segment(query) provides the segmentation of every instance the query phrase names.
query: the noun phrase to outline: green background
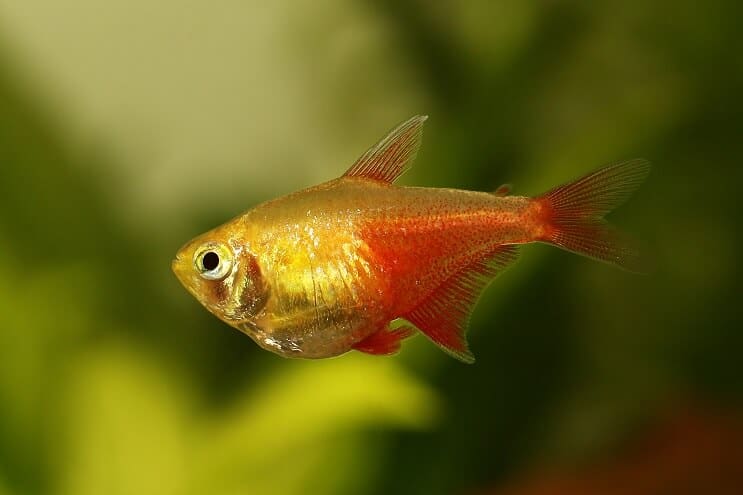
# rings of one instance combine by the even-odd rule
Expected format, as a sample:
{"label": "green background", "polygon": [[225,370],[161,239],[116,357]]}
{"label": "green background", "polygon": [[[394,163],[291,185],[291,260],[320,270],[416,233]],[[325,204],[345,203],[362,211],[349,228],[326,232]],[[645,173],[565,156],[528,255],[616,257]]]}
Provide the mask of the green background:
{"label": "green background", "polygon": [[[0,9],[0,495],[24,494],[473,493],[493,490],[545,468],[605,457],[640,424],[687,404],[736,413],[743,397],[739,197],[743,173],[743,60],[740,49],[741,4],[733,1],[406,1],[188,2],[1,1]],[[478,304],[468,335],[477,363],[467,367],[444,354],[420,335],[405,342],[399,356],[381,358],[354,353],[326,361],[290,361],[266,352],[207,313],[184,291],[170,271],[170,259],[183,242],[265,199],[335,177],[395,124],[416,113],[428,113],[423,148],[403,184],[488,190],[510,181],[516,194],[533,195],[613,161],[643,156],[655,164],[648,182],[611,220],[643,241],[655,268],[641,277],[544,246],[527,246],[520,261],[493,284]]]}

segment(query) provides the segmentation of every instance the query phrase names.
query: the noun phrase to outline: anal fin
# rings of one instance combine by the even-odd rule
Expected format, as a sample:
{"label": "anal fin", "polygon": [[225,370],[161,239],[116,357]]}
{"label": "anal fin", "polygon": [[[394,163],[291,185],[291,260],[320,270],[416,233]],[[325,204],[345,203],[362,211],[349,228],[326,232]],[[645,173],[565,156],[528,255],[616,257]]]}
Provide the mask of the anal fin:
{"label": "anal fin", "polygon": [[368,354],[381,355],[388,355],[396,353],[400,350],[400,344],[402,340],[414,334],[416,330],[410,326],[404,325],[393,329],[386,327],[379,330],[353,346],[354,349]]}
{"label": "anal fin", "polygon": [[405,317],[443,350],[454,357],[466,363],[474,363],[474,357],[468,347],[465,334],[470,315],[477,300],[484,289],[492,279],[518,258],[517,246],[502,245],[485,252],[446,280]]}

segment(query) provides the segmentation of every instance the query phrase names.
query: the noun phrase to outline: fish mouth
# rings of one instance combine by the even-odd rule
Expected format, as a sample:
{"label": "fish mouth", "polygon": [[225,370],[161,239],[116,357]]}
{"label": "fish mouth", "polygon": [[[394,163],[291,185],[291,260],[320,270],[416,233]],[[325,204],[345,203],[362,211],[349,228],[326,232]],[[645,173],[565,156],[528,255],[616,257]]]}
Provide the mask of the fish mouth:
{"label": "fish mouth", "polygon": [[184,266],[184,262],[179,253],[171,262],[171,269],[178,279],[183,283],[185,279],[185,271],[186,267]]}

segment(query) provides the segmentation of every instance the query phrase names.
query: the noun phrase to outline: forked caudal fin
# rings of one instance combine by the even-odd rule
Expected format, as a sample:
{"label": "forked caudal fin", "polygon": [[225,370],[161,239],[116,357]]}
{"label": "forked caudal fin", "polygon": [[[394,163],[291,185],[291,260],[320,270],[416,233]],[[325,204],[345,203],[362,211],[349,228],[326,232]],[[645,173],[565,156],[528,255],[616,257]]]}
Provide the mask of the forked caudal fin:
{"label": "forked caudal fin", "polygon": [[608,166],[575,181],[555,188],[535,199],[542,207],[543,216],[545,223],[543,236],[539,240],[555,245],[566,250],[617,266],[629,271],[642,272],[642,265],[638,249],[624,236],[607,222],[603,217],[626,201],[648,175],[651,167],[648,161],[641,159],[636,159]]}

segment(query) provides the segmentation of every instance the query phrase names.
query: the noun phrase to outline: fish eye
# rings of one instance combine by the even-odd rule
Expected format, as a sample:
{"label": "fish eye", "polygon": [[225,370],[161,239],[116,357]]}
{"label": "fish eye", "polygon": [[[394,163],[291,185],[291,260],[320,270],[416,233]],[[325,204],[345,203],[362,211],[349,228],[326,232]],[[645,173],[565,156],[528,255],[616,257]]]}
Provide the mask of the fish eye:
{"label": "fish eye", "polygon": [[205,271],[212,271],[218,267],[220,262],[220,259],[218,254],[212,251],[207,251],[202,258],[202,266]]}
{"label": "fish eye", "polygon": [[196,269],[201,277],[208,280],[218,280],[223,278],[232,270],[232,254],[226,246],[219,244],[210,243],[201,247],[195,252],[194,261]]}

